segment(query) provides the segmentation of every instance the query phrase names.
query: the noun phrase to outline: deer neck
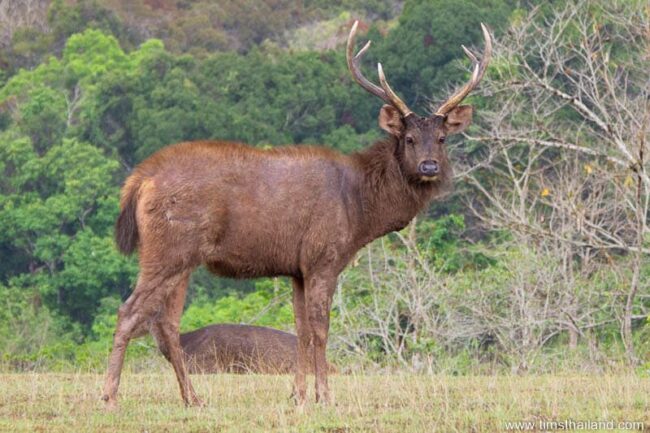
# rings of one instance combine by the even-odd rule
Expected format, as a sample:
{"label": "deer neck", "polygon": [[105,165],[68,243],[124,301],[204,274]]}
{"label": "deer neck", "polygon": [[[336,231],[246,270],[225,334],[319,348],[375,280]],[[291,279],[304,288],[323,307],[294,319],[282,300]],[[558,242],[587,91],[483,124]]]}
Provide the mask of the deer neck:
{"label": "deer neck", "polygon": [[366,149],[354,155],[358,162],[360,169],[359,191],[361,207],[361,212],[358,236],[364,244],[393,231],[399,230],[406,226],[417,214],[425,208],[434,196],[435,188],[431,183],[415,183],[407,179],[401,170],[396,150],[398,145],[397,139],[391,138],[378,142]]}

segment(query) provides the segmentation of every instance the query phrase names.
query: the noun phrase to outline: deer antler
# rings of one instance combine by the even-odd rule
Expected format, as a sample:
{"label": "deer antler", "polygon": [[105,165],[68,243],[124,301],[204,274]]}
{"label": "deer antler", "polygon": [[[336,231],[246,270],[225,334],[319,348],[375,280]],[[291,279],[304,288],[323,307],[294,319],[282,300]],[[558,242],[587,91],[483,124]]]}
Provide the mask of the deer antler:
{"label": "deer antler", "polygon": [[492,41],[491,36],[486,26],[482,23],[480,23],[485,41],[485,49],[481,61],[479,62],[475,55],[464,46],[462,47],[467,56],[471,59],[474,65],[472,76],[469,82],[446,100],[438,109],[435,114],[439,116],[445,116],[454,108],[478,85],[484,74],[491,57],[492,49]]}
{"label": "deer antler", "polygon": [[371,82],[362,75],[359,64],[363,56],[370,46],[372,41],[368,41],[364,47],[354,56],[354,49],[356,33],[359,21],[355,21],[348,36],[346,54],[348,67],[355,81],[363,88],[370,93],[378,97],[399,110],[403,117],[405,117],[412,113],[405,103],[395,94],[386,81],[381,65],[382,64],[378,64],[378,71],[381,88]]}

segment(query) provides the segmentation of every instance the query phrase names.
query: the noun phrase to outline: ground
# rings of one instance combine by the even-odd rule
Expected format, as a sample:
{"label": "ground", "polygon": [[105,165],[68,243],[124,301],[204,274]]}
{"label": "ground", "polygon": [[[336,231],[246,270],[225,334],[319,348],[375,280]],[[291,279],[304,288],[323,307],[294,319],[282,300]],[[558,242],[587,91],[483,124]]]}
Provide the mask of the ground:
{"label": "ground", "polygon": [[[256,376],[220,375],[192,376],[195,386],[208,405],[202,408],[186,408],[182,405],[172,371],[153,374],[128,373],[123,376],[120,390],[121,408],[114,413],[104,413],[100,397],[103,378],[101,374],[60,374],[46,373],[0,374],[0,431],[5,432],[322,432],[334,433],[355,432],[451,432],[546,431],[539,422],[560,422],[613,421],[617,428],[585,431],[650,431],[650,378],[606,375],[582,376],[476,376],[470,377],[391,375],[338,375],[330,378],[336,402],[332,406],[322,407],[311,402],[299,412],[289,400],[292,378],[288,376]],[[530,422],[535,424],[509,425],[518,422]],[[618,425],[625,422],[638,424]],[[558,427],[547,431],[563,430]]]}

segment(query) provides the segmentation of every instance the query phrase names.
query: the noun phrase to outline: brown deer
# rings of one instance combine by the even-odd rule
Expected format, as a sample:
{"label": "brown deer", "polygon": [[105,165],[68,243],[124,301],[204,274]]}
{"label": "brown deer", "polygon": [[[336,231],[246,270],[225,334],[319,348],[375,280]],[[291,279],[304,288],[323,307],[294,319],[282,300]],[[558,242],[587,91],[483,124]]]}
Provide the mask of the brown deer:
{"label": "brown deer", "polygon": [[[379,125],[389,136],[358,153],[346,155],[325,148],[293,146],[262,150],[238,143],[201,141],[180,143],[160,150],[136,167],[126,181],[121,194],[121,211],[116,224],[116,239],[119,250],[128,255],[138,248],[140,271],[135,289],[119,310],[113,346],[109,359],[103,398],[109,408],[114,407],[126,347],[131,339],[149,331],[174,368],[184,403],[200,404],[188,376],[179,339],[179,323],[191,270],[202,264],[217,275],[235,278],[287,276],[292,278],[295,324],[299,343],[293,395],[298,405],[306,401],[306,375],[308,363],[314,363],[316,401],[329,402],[326,350],[331,302],[338,276],[359,249],[374,239],[404,227],[433,199],[451,187],[452,172],[444,144],[446,136],[462,131],[471,121],[473,107],[459,104],[481,80],[491,55],[491,36],[482,24],[486,47],[481,61],[463,47],[474,64],[471,80],[446,100],[432,116],[421,117],[412,112],[388,85],[380,64],[378,68],[380,86],[373,84],[360,73],[359,62],[369,47],[370,41],[354,57],[353,52],[357,26],[355,22],[347,42],[348,68],[359,85],[385,102],[379,113]],[[313,358],[308,360],[309,346],[313,346]]]}
{"label": "brown deer", "polygon": [[[217,324],[208,326],[180,335],[180,343],[185,356],[185,361],[190,373],[214,373],[223,372],[248,374],[246,373],[280,374],[295,373],[297,362],[297,337],[289,333],[266,327],[235,324]],[[327,371],[336,372],[335,368],[330,365]]]}

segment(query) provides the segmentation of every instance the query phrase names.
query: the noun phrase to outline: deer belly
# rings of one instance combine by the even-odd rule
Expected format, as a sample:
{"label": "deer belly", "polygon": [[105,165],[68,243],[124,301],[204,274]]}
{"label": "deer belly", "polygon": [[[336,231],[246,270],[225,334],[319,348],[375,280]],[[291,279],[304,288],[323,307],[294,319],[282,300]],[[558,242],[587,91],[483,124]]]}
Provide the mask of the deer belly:
{"label": "deer belly", "polygon": [[251,243],[244,239],[240,242],[227,245],[221,245],[208,261],[206,260],[205,265],[209,271],[218,275],[231,278],[249,278],[299,275],[298,252],[292,252],[290,248],[281,248],[280,246]]}
{"label": "deer belly", "polygon": [[210,271],[222,276],[237,278],[252,278],[266,276],[294,276],[299,274],[299,260],[303,234],[306,230],[305,225],[307,209],[298,208],[290,211],[286,202],[286,197],[277,192],[260,187],[260,191],[235,191],[237,200],[231,202],[218,212],[214,210],[209,213],[211,217],[210,226],[215,228],[208,238],[207,252],[204,261]]}

